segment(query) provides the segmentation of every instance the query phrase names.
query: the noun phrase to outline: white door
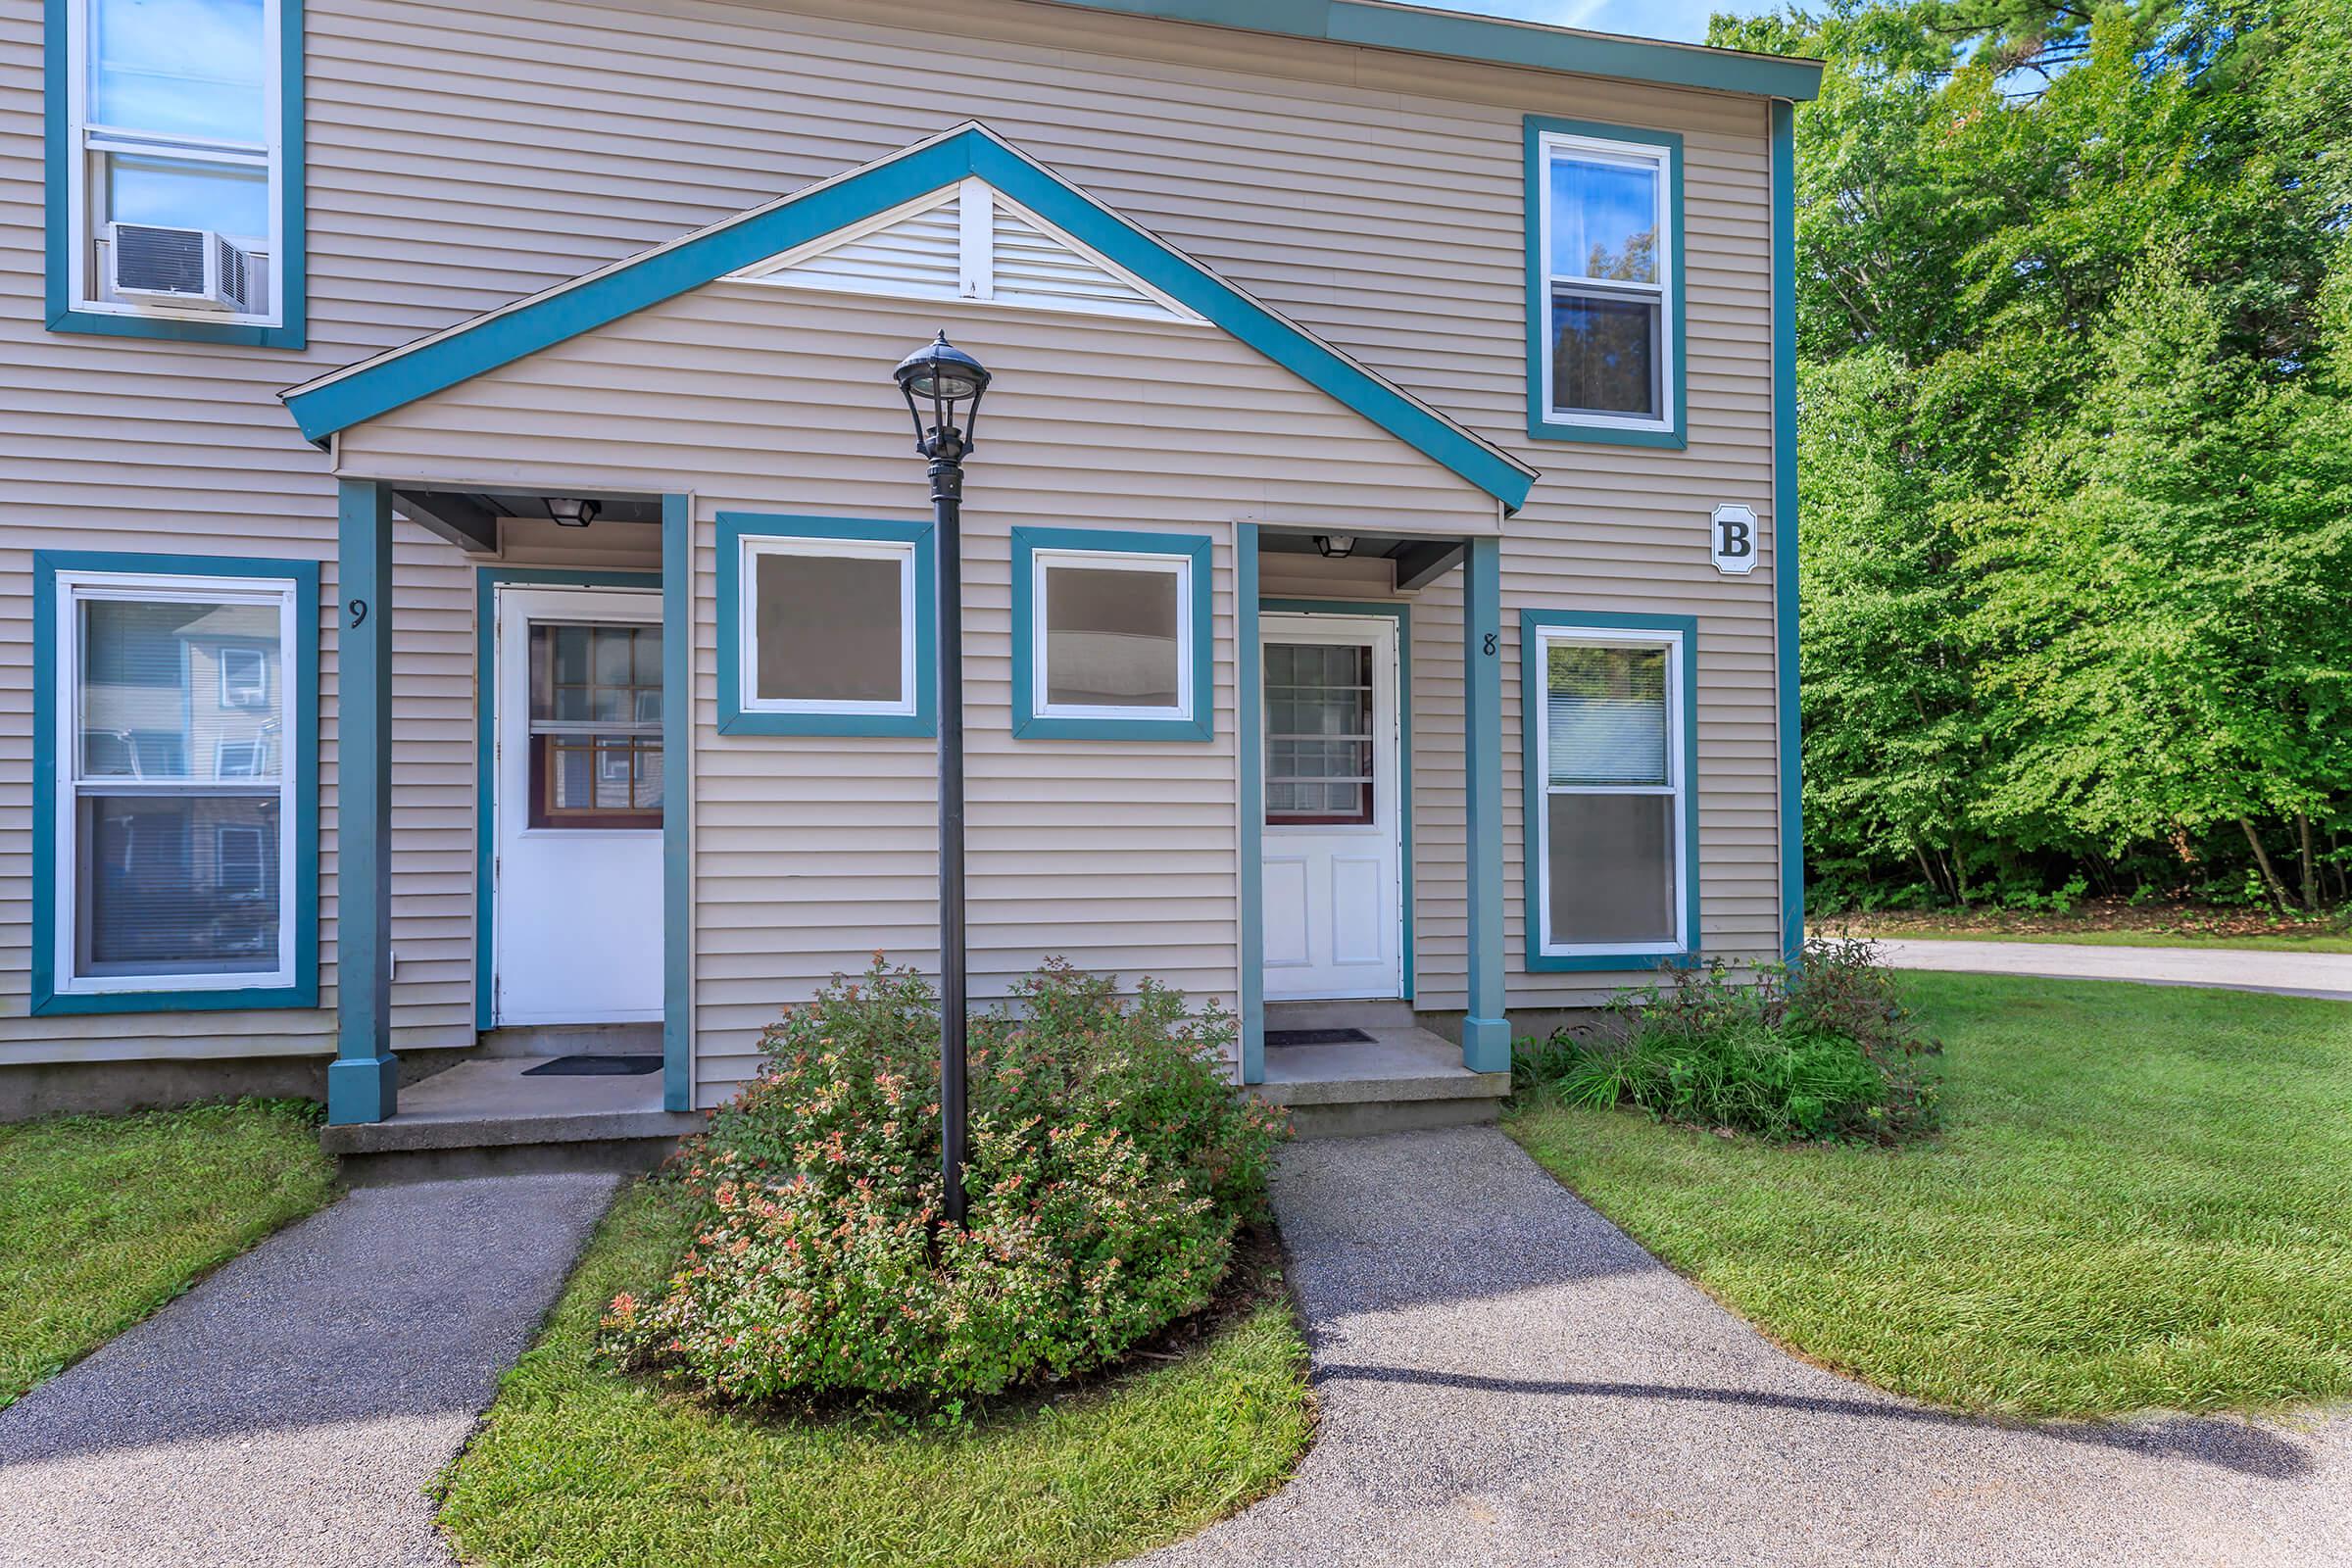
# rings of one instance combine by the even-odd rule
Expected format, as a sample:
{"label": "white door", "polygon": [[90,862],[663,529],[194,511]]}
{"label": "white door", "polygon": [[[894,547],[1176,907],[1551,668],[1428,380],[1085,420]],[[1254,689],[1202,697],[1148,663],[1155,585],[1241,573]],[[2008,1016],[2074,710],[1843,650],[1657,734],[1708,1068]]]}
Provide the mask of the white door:
{"label": "white door", "polygon": [[1396,622],[1381,616],[1268,614],[1261,618],[1264,807],[1263,864],[1264,995],[1269,999],[1384,999],[1401,996],[1400,808],[1398,782]]}
{"label": "white door", "polygon": [[508,587],[498,589],[494,720],[494,1016],[501,1025],[657,1021],[662,1016],[662,606],[658,591]]}

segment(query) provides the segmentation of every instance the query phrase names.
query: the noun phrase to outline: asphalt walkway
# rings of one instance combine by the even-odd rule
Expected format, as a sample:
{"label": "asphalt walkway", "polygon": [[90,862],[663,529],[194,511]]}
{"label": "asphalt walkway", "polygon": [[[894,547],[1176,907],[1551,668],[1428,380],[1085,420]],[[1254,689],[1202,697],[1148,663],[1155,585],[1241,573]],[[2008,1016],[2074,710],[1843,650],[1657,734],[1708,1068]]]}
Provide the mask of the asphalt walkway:
{"label": "asphalt walkway", "polygon": [[1889,939],[1878,941],[1886,961],[1892,967],[2061,978],[2118,980],[2154,984],[2219,988],[2352,1001],[2352,955],[2223,949],[2140,948],[2082,944]]}
{"label": "asphalt walkway", "polygon": [[525,1348],[611,1195],[613,1177],[564,1174],[363,1189],[234,1259],[191,1292],[0,1413],[0,1563],[54,1568],[446,1568],[454,1559],[436,1533],[426,1487],[466,1442],[501,1372]]}
{"label": "asphalt walkway", "polygon": [[1144,1560],[1154,1568],[1516,1565],[1847,1564],[2306,1568],[2352,1563],[2352,1412],[2289,1423],[2168,1416],[2130,1423],[2011,1426],[1966,1419],[1901,1401],[1791,1358],[1649,1255],[1550,1178],[1498,1131],[1475,1128],[1297,1145],[1285,1152],[1275,1194],[1294,1286],[1308,1320],[1322,1433],[1291,1486],[1233,1519]]}

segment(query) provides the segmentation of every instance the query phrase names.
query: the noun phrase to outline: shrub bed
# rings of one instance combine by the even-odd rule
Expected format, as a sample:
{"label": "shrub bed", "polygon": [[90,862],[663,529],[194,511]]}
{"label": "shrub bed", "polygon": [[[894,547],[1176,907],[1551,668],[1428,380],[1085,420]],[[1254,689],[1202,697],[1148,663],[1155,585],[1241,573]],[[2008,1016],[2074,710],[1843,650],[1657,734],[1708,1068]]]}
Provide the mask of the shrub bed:
{"label": "shrub bed", "polygon": [[837,981],[766,1032],[764,1070],[680,1155],[681,1175],[707,1204],[692,1245],[660,1296],[615,1298],[603,1329],[603,1354],[621,1365],[663,1373],[734,1401],[883,1396],[956,1415],[967,1397],[1098,1367],[1207,1301],[1231,1261],[1237,1229],[1262,1208],[1280,1114],[1233,1094],[1219,1058],[1236,1026],[1220,1009],[1189,1012],[1181,996],[1148,981],[1131,1003],[1116,998],[1113,982],[1053,961],[1016,988],[1016,1005],[971,1021],[966,1227],[946,1225],[942,1202],[937,998],[918,973],[877,962],[861,977]]}
{"label": "shrub bed", "polygon": [[1868,941],[1816,939],[1807,943],[1800,963],[1735,972],[1720,961],[1680,971],[1612,1004],[1608,1020],[1585,1038],[1564,1029],[1544,1042],[1523,1042],[1513,1063],[1519,1091],[1585,1106],[1634,1105],[1662,1120],[1735,1129],[1781,1141],[1817,1139],[1890,1144],[1927,1135],[1937,1123],[1937,1085],[1929,1063],[1939,1048],[1922,1033]]}

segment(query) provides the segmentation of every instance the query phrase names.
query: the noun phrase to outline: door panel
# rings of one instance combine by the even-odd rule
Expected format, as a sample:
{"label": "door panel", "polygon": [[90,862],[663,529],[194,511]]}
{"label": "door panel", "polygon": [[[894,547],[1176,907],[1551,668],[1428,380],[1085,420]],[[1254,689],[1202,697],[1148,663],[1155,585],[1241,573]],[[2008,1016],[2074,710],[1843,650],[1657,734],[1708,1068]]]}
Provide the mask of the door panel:
{"label": "door panel", "polygon": [[1265,785],[1262,855],[1264,995],[1275,1000],[1396,998],[1402,994],[1400,811],[1398,776],[1396,622],[1382,616],[1268,614],[1261,618]]}
{"label": "door panel", "polygon": [[658,592],[507,587],[498,590],[495,687],[493,1014],[500,1025],[659,1021],[662,1015],[662,851],[660,812],[667,760],[661,755],[661,599]]}

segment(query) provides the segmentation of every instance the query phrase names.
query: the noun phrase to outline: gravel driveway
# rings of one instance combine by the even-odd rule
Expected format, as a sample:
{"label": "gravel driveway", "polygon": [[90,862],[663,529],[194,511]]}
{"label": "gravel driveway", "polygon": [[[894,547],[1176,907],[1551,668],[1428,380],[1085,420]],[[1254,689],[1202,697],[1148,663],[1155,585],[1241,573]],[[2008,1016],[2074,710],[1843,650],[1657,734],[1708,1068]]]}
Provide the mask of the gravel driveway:
{"label": "gravel driveway", "polygon": [[612,1191],[611,1176],[562,1174],[364,1189],[271,1238],[0,1414],[0,1564],[63,1568],[445,1568],[454,1560],[434,1529],[434,1506],[422,1492],[464,1444],[504,1368],[525,1348]]}
{"label": "gravel driveway", "polygon": [[2317,1568],[2352,1563],[2352,1411],[2286,1424],[2166,1416],[2129,1424],[1999,1425],[1921,1408],[1819,1370],[1778,1350],[1571,1196],[1497,1130],[1466,1129],[1296,1145],[1286,1152],[1275,1194],[1295,1287],[1309,1323],[1323,1433],[1290,1487],[1235,1518],[1143,1560],[1156,1568],[1247,1564],[1267,1568],[1669,1564],[2131,1565]]}
{"label": "gravel driveway", "polygon": [[2101,945],[1955,940],[1935,940],[1878,939],[1886,960],[1891,967],[2060,978],[2094,979],[2241,990],[2352,1001],[2352,955],[2246,950],[2110,947]]}

